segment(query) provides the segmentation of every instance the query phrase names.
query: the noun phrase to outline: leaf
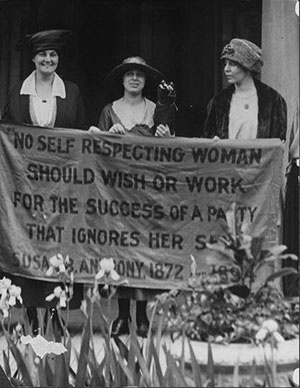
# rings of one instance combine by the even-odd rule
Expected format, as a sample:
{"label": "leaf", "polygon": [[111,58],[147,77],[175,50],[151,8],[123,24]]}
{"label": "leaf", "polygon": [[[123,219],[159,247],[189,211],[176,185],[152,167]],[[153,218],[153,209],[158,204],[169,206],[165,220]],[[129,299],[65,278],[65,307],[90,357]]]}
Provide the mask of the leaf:
{"label": "leaf", "polygon": [[154,345],[153,337],[151,335],[150,342],[150,350],[154,360],[155,369],[154,374],[155,372],[155,377],[157,380],[157,382],[154,381],[156,387],[157,386],[163,386],[163,381],[164,383],[163,376],[160,364],[159,357],[157,349],[159,349],[159,347],[156,349]]}
{"label": "leaf", "polygon": [[232,383],[232,387],[239,387],[239,365],[237,362],[234,366],[233,376]]}
{"label": "leaf", "polygon": [[256,364],[255,357],[253,357],[252,366],[251,364],[251,369],[250,378],[251,376],[250,385],[252,387],[254,387],[255,382],[256,370]]}
{"label": "leaf", "polygon": [[9,346],[10,349],[16,361],[18,368],[22,375],[24,384],[30,387],[34,386],[33,385],[30,374],[30,372],[27,367],[20,351],[14,343],[8,338],[7,338]]}
{"label": "leaf", "polygon": [[89,351],[91,334],[91,326],[90,322],[91,318],[91,314],[88,314],[88,317],[85,323],[84,331],[83,333],[80,352],[78,364],[76,380],[75,387],[77,388],[81,388],[85,386],[85,382],[87,373],[87,363]]}
{"label": "leaf", "polygon": [[257,260],[260,258],[260,254],[262,250],[262,248],[264,237],[253,237],[251,243],[251,252],[254,258]]}
{"label": "leaf", "polygon": [[271,281],[272,281],[277,278],[282,277],[287,275],[296,274],[298,273],[296,269],[292,268],[284,268],[270,275],[266,278],[265,283],[266,284]]}
{"label": "leaf", "polygon": [[215,373],[214,368],[214,364],[212,350],[211,342],[209,340],[208,343],[208,348],[207,367],[207,378],[210,382],[210,386],[213,387],[215,387],[214,380]]}
{"label": "leaf", "polygon": [[192,347],[189,339],[187,338],[188,345],[189,345],[191,360],[192,369],[195,385],[197,387],[203,387],[202,382],[200,368],[196,359],[193,348]]}
{"label": "leaf", "polygon": [[123,378],[122,385],[119,386],[124,386],[131,385],[131,386],[135,385],[134,379],[132,374],[133,372],[133,370],[129,369],[128,365],[125,364],[124,360],[121,355],[122,354],[116,353],[115,355],[118,360],[119,365],[121,368],[124,374],[127,378],[128,380],[128,384],[126,380],[126,379]]}
{"label": "leaf", "polygon": [[3,356],[4,368],[5,372],[8,377],[11,377],[11,369],[9,364],[9,360],[7,355],[5,351],[3,349]]}
{"label": "leaf", "polygon": [[[120,358],[123,360],[121,361],[126,360],[126,364],[128,360],[128,356],[129,352],[128,349],[122,341],[121,341],[119,337],[115,337],[114,340],[118,347],[120,354]],[[124,370],[122,366],[122,370],[119,371],[120,381],[120,385],[123,386],[127,385],[126,377],[124,374]],[[116,354],[118,356],[119,356],[117,352]],[[133,384],[132,382],[131,385]]]}
{"label": "leaf", "polygon": [[0,378],[1,388],[13,388],[13,386],[7,376],[3,370],[1,366],[0,367]]}
{"label": "leaf", "polygon": [[167,362],[168,367],[171,369],[171,374],[173,374],[176,378],[180,387],[188,387],[188,386],[180,370],[176,364],[175,360],[165,346],[164,344],[163,348],[166,356]]}
{"label": "leaf", "polygon": [[55,366],[54,383],[53,385],[57,387],[61,387],[68,388],[69,386],[68,380],[69,374],[68,375],[69,368],[67,367],[69,367],[66,363],[65,358],[63,354],[61,354],[56,356],[55,361]]}

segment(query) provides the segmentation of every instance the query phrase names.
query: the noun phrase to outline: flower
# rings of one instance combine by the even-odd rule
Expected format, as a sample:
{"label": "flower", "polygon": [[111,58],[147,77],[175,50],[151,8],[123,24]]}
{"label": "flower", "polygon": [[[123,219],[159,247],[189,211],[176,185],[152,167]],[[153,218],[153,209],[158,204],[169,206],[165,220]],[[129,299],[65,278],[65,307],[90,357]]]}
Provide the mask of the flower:
{"label": "flower", "polygon": [[191,255],[191,269],[186,290],[181,290],[178,297],[174,298],[171,303],[168,295],[164,302],[169,314],[167,325],[176,318],[176,325],[172,325],[172,333],[183,333],[195,340],[207,341],[207,340],[229,342],[244,342],[259,343],[270,340],[280,343],[286,339],[296,338],[299,334],[297,309],[285,300],[281,292],[273,281],[285,275],[297,274],[296,269],[287,267],[269,275],[258,284],[256,276],[264,265],[269,266],[269,262],[288,258],[298,260],[295,255],[283,253],[287,248],[283,245],[277,245],[267,249],[263,243],[263,237],[258,236],[252,237],[249,233],[249,224],[245,222],[238,222],[235,212],[235,204],[232,204],[226,214],[226,223],[223,227],[224,233],[216,238],[216,242],[206,243],[207,252],[206,263],[215,263],[215,255],[224,258],[220,271],[214,264],[211,273],[205,274],[197,271],[195,258]]}
{"label": "flower", "polygon": [[43,337],[40,334],[35,337],[31,337],[30,335],[24,336],[21,337],[21,342],[26,345],[29,344],[31,345],[34,351],[38,357],[42,358],[47,354],[53,353],[57,355],[59,355],[67,351],[66,347],[61,343],[57,343],[52,341],[48,341]]}
{"label": "flower", "polygon": [[68,288],[66,286],[66,289],[62,289],[62,287],[60,286],[56,286],[58,287],[55,287],[52,294],[49,295],[44,299],[49,302],[53,300],[54,298],[58,298],[60,307],[66,307],[67,295]]}
{"label": "flower", "polygon": [[65,259],[62,254],[58,253],[58,254],[53,256],[49,258],[49,268],[46,273],[47,276],[52,276],[54,272],[63,273],[67,272],[66,271],[66,267],[65,265],[69,263],[69,257],[67,254]]}
{"label": "flower", "polygon": [[19,300],[21,304],[23,301],[21,295],[21,287],[17,286],[16,286],[12,284],[9,288],[9,298],[8,302],[10,306],[14,306],[15,305],[17,300]]}
{"label": "flower", "polygon": [[108,279],[110,276],[112,280],[117,281],[120,279],[120,275],[115,271],[115,264],[113,258],[103,258],[102,260],[101,258],[99,265],[100,265],[100,269],[98,273],[96,274],[95,279],[97,280],[102,279],[105,275]]}
{"label": "flower", "polygon": [[24,303],[23,302],[21,295],[21,287],[15,286],[17,285],[12,284],[11,279],[9,279],[5,277],[3,277],[0,281],[0,309],[2,313],[4,318],[7,318],[9,314],[9,308],[16,305],[17,301],[17,299],[20,303]]}
{"label": "flower", "polygon": [[275,338],[276,343],[284,342],[285,340],[282,336],[278,331],[279,330],[279,326],[277,322],[273,319],[268,319],[264,321],[263,320],[262,326],[257,333],[255,337],[256,341],[257,342],[261,342],[265,340],[268,336],[268,335],[273,336],[274,340]]}

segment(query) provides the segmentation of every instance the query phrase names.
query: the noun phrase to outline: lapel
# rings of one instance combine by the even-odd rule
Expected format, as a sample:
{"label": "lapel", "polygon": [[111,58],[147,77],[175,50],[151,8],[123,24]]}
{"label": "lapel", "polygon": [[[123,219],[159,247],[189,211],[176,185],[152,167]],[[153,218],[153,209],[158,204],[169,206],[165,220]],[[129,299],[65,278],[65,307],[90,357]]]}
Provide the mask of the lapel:
{"label": "lapel", "polygon": [[254,81],[257,92],[258,104],[258,121],[257,138],[265,137],[264,135],[263,137],[265,126],[265,114],[266,108],[269,104],[269,100],[266,96],[264,90],[263,84],[258,80],[254,78]]}
{"label": "lapel", "polygon": [[20,104],[20,108],[21,122],[32,124],[32,121],[30,116],[29,99],[29,95],[20,95],[20,100],[19,98]]}
{"label": "lapel", "polygon": [[67,99],[63,99],[59,97],[57,97],[56,100],[57,107],[57,111],[55,123],[55,127],[63,127],[63,125],[65,121],[66,111],[66,103]]}

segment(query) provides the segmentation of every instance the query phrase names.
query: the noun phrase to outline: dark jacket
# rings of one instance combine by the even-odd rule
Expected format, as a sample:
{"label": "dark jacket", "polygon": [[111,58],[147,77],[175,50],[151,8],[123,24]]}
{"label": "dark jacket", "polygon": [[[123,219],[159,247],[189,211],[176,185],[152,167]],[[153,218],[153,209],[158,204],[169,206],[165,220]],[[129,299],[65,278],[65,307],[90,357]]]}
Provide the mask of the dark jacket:
{"label": "dark jacket", "polygon": [[[64,99],[57,97],[57,112],[54,126],[60,128],[65,128],[84,129],[84,109],[78,86],[72,82],[64,81],[66,92],[66,98]],[[13,87],[9,95],[9,99],[4,109],[2,118],[24,124],[32,124],[32,122],[29,111],[29,95],[20,95],[20,91],[23,81]]]}
{"label": "dark jacket", "polygon": [[[258,123],[257,138],[279,138],[285,141],[287,128],[287,107],[284,98],[276,91],[270,87],[256,79],[254,79],[255,86],[257,90],[258,104]],[[231,85],[218,94],[212,98],[208,105],[206,122],[204,128],[204,137],[211,138],[215,136],[224,139],[228,138],[229,115],[231,99],[235,89],[234,85]]]}

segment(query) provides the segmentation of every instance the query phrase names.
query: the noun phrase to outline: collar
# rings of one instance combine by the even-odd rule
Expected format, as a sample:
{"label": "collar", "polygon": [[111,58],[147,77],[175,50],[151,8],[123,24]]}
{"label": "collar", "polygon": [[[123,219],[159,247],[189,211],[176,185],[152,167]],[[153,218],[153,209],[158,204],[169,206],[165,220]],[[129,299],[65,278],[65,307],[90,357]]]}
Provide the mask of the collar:
{"label": "collar", "polygon": [[[28,95],[37,96],[36,89],[35,85],[36,87],[35,75],[36,71],[33,71],[24,81],[21,88],[20,93],[20,95]],[[52,88],[52,97],[60,97],[64,99],[66,98],[66,94],[65,85],[62,79],[58,75],[57,73],[54,73],[54,78]]]}

